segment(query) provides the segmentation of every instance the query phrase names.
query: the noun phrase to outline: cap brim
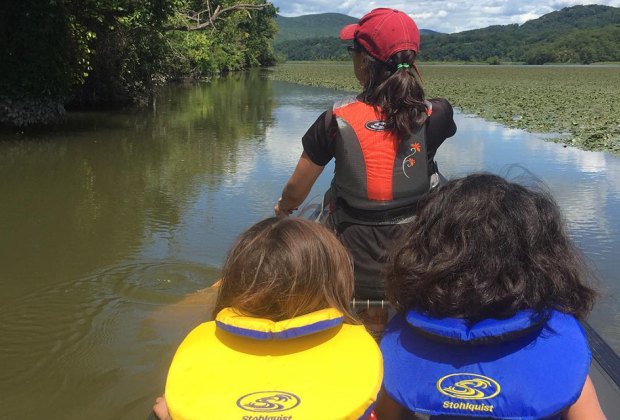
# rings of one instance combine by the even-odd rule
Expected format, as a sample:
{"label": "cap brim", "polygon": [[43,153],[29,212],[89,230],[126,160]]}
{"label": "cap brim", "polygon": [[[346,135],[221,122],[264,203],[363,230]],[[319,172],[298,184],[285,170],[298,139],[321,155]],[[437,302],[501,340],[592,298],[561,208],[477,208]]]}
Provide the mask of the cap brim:
{"label": "cap brim", "polygon": [[351,24],[342,28],[339,36],[341,40],[353,40],[356,32],[359,26],[358,24]]}

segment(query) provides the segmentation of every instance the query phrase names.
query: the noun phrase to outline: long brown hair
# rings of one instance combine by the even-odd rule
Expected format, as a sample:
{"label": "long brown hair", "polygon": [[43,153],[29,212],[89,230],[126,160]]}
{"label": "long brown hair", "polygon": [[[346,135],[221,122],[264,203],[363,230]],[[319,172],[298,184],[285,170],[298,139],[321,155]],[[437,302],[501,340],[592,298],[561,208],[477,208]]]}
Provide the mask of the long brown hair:
{"label": "long brown hair", "polygon": [[359,44],[355,43],[355,47],[363,54],[362,70],[365,74],[364,90],[361,95],[363,101],[378,108],[381,112],[386,122],[387,129],[393,132],[401,139],[406,138],[427,120],[427,107],[424,90],[414,74],[416,54],[413,50],[400,51],[391,56],[387,62],[377,60],[367,53]]}
{"label": "long brown hair", "polygon": [[350,323],[358,323],[349,308],[354,286],[352,262],[345,248],[329,230],[317,223],[299,218],[290,217],[286,218],[269,218],[255,224],[242,234],[229,252],[224,265],[221,284],[213,315],[226,307],[232,307],[245,315],[278,321],[291,318],[329,307],[339,309],[345,316],[345,320]]}
{"label": "long brown hair", "polygon": [[542,189],[534,190],[490,174],[475,174],[453,180],[429,194],[419,203],[416,218],[391,256],[386,281],[386,294],[400,312],[410,308],[438,317],[461,317],[474,322],[486,318],[506,318],[523,309],[544,310],[555,309],[583,319],[591,309],[597,293],[588,285],[595,277],[567,233],[559,208],[549,193]]}

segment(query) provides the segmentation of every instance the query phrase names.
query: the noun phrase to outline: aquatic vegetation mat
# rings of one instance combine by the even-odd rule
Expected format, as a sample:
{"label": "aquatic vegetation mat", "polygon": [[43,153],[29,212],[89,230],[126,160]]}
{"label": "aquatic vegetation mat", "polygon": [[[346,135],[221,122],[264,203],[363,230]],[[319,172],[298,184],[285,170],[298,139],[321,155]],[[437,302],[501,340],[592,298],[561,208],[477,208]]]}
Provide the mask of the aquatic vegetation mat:
{"label": "aquatic vegetation mat", "polygon": [[[428,97],[444,97],[464,113],[475,114],[489,120],[500,122],[507,126],[535,132],[560,134],[551,139],[588,150],[604,150],[620,154],[620,66],[496,66],[474,65],[421,65],[420,67],[424,80],[424,86]],[[353,75],[351,63],[296,62],[283,64],[272,69],[271,75],[273,79],[350,91],[359,91],[359,85]]]}

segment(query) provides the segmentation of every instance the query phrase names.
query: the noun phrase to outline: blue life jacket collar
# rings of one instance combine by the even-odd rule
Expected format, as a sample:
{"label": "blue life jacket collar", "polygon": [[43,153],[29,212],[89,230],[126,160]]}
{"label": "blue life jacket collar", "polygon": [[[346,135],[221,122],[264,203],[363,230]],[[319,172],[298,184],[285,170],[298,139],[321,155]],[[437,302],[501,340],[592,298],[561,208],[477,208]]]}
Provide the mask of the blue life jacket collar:
{"label": "blue life jacket collar", "polygon": [[543,327],[550,314],[548,311],[540,312],[529,310],[523,310],[518,312],[512,317],[504,319],[485,319],[473,324],[468,320],[461,318],[433,318],[413,310],[409,310],[406,314],[406,322],[419,333],[433,340],[455,344],[476,345],[501,342],[523,336]]}
{"label": "blue life jacket collar", "polygon": [[577,401],[587,377],[590,363],[590,354],[586,337],[579,323],[572,315],[553,310],[547,312],[521,311],[508,319],[488,319],[472,324],[462,319],[448,318],[434,318],[412,311],[394,316],[387,326],[381,345],[384,361],[383,389],[394,401],[411,411],[434,416],[456,416],[530,420],[546,418],[559,419],[563,410]]}

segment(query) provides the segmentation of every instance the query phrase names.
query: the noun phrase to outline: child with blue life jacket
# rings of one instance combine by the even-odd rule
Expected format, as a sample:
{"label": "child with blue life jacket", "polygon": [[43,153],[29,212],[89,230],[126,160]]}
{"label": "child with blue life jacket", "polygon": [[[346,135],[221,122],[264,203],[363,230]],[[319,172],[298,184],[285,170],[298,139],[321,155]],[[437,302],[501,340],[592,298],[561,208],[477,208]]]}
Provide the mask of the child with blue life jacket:
{"label": "child with blue life jacket", "polygon": [[524,187],[491,174],[476,174],[451,181],[432,192],[420,202],[416,218],[391,256],[386,279],[386,293],[398,313],[389,323],[381,344],[384,361],[384,383],[376,411],[379,419],[403,419],[419,413],[439,418],[582,419],[605,419],[588,373],[591,356],[587,341],[578,319],[583,319],[592,308],[595,292],[586,283],[590,271],[567,234],[558,206],[548,193]]}
{"label": "child with blue life jacket", "polygon": [[350,301],[353,295],[353,277],[352,264],[346,250],[329,230],[317,223],[298,218],[270,218],[257,223],[241,235],[228,254],[224,266],[214,313],[215,321],[202,324],[189,333],[177,350],[169,370],[164,397],[159,397],[153,410],[160,419],[297,419],[367,419],[375,415],[372,411],[380,388],[382,376],[382,358],[377,344],[350,311]]}
{"label": "child with blue life jacket", "polygon": [[385,298],[382,272],[388,251],[403,231],[405,224],[414,217],[417,202],[437,181],[438,175],[434,157],[439,146],[456,132],[452,107],[448,101],[440,98],[427,100],[415,62],[420,46],[420,34],[416,23],[403,11],[379,7],[364,15],[358,23],[346,26],[340,32],[340,39],[353,42],[348,48],[352,57],[354,74],[362,87],[362,92],[357,96],[338,103],[318,117],[302,138],[303,151],[296,168],[284,188],[275,209],[276,216],[286,216],[304,201],[315,181],[329,162],[335,158],[335,174],[325,201],[330,210],[329,223],[336,231],[340,240],[350,251],[355,263],[355,298],[377,300]]}

